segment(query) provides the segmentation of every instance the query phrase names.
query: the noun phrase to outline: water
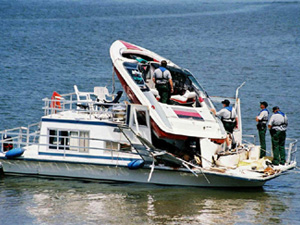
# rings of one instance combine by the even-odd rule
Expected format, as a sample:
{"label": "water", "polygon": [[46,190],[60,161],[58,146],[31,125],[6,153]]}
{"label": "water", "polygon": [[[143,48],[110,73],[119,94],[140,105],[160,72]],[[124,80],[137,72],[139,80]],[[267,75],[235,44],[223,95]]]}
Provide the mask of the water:
{"label": "water", "polygon": [[[188,68],[200,81],[210,95],[233,96],[237,87],[245,80],[246,84],[241,91],[244,134],[256,134],[255,117],[259,110],[259,101],[266,100],[271,106],[278,105],[289,117],[288,137],[300,139],[299,103],[300,51],[300,2],[296,0],[288,1],[213,0],[209,1],[154,0],[145,2],[134,0],[123,1],[113,0],[88,0],[84,1],[68,0],[22,0],[0,0],[0,130],[30,124],[38,121],[42,113],[42,98],[51,96],[54,90],[60,93],[73,92],[73,85],[77,83],[79,90],[90,91],[95,86],[111,85],[111,62],[109,56],[109,47],[114,40],[121,39],[148,48],[184,67]],[[0,180],[0,224],[182,224],[300,224],[300,189],[299,171],[295,171],[269,182],[260,190],[229,190],[169,187],[129,184],[88,183],[81,181],[52,180],[35,178],[6,177]]]}

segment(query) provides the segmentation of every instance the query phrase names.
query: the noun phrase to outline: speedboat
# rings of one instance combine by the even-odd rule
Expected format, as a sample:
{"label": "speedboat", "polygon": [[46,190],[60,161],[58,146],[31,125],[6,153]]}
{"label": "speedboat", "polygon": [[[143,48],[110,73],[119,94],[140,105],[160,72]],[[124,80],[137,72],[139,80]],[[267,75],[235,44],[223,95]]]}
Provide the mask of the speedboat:
{"label": "speedboat", "polygon": [[[201,152],[201,157],[207,158],[202,162],[204,167],[209,166],[212,162],[211,158],[216,152],[221,151],[225,148],[224,144],[227,134],[220,119],[212,114],[211,110],[215,108],[211,99],[192,73],[186,69],[180,67],[169,60],[155,53],[136,45],[124,41],[118,40],[113,43],[110,49],[110,54],[114,70],[124,89],[128,97],[132,103],[144,105],[148,107],[149,111],[152,131],[153,143],[159,147],[163,146],[175,152],[182,152],[182,150],[193,152]],[[159,102],[160,97],[153,81],[154,70],[160,66],[159,61],[166,60],[168,64],[167,68],[170,72],[172,76],[174,91],[170,98],[170,104],[164,104]],[[242,141],[242,125],[240,105],[240,101],[237,90],[236,98],[229,98],[234,105],[238,119],[238,128],[234,130],[233,138],[234,136],[235,145],[239,145]]]}
{"label": "speedboat", "polygon": [[[227,135],[220,120],[211,113],[210,109],[214,108],[213,98],[208,95],[189,71],[181,68],[168,60],[169,69],[174,80],[176,91],[171,97],[174,101],[170,104],[160,103],[154,86],[151,82],[151,77],[160,60],[165,59],[143,48],[121,41],[116,41],[112,45],[110,50],[115,72],[120,80],[127,95],[128,100],[121,101],[123,92],[110,93],[106,87],[95,87],[93,91],[87,92],[79,91],[78,87],[74,84],[74,93],[63,94],[53,92],[52,98],[44,98],[43,115],[39,122],[25,127],[21,127],[0,131],[0,164],[2,164],[4,173],[10,175],[29,175],[53,177],[147,183],[169,185],[208,187],[260,187],[268,181],[296,167],[297,140],[289,140],[287,151],[286,165],[275,166],[269,165],[269,158],[259,158],[259,151],[260,147],[242,138],[241,123],[240,101],[238,97],[231,99],[238,112],[239,122],[239,127],[235,132],[236,147],[229,152],[224,141]],[[185,101],[186,96],[191,100]]]}

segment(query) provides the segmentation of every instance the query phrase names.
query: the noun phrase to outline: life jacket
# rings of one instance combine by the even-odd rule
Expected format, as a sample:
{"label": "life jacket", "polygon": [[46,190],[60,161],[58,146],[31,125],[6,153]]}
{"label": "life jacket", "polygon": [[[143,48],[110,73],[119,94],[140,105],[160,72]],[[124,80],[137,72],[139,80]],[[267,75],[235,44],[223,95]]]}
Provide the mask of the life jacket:
{"label": "life jacket", "polygon": [[268,121],[269,112],[268,109],[264,108],[266,109],[262,109],[259,113],[258,116],[262,113],[260,112],[267,111],[268,115],[266,118],[265,116],[260,120],[258,121],[262,123],[267,123]]}
{"label": "life jacket", "polygon": [[233,110],[232,106],[228,106],[224,108],[226,109],[230,112],[232,112],[232,108]]}
{"label": "life jacket", "polygon": [[230,112],[230,117],[228,118],[223,118],[222,116],[221,120],[224,122],[235,122],[235,117],[232,116],[233,107],[232,106],[228,106],[224,108]]}
{"label": "life jacket", "polygon": [[286,128],[288,124],[287,125],[286,117],[284,113],[280,111],[278,111],[275,113],[273,114],[281,114],[279,115],[283,116],[284,120],[283,123],[274,125],[272,125],[272,130],[274,127],[278,127],[283,126],[281,127]]}
{"label": "life jacket", "polygon": [[[162,73],[162,77],[158,78],[159,77],[155,77],[155,83],[157,84],[167,84],[168,80],[168,78],[164,76],[164,73],[167,69],[163,67],[159,67],[159,69],[160,69]],[[157,82],[157,81],[161,81],[158,83]]]}

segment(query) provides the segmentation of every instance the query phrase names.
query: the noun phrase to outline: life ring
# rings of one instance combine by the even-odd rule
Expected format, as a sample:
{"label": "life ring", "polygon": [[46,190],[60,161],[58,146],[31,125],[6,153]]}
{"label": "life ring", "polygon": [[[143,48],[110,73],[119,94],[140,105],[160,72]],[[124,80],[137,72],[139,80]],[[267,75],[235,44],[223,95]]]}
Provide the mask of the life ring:
{"label": "life ring", "polygon": [[61,105],[60,101],[62,98],[62,96],[55,91],[54,91],[52,96],[51,99],[51,103],[50,107],[52,108],[56,108],[61,109]]}

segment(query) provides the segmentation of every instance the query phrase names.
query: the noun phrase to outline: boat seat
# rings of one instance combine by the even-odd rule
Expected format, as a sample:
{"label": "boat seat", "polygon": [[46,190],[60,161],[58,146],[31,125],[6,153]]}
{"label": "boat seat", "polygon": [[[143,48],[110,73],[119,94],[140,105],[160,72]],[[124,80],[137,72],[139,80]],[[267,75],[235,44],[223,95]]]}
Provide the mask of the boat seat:
{"label": "boat seat", "polygon": [[79,92],[77,85],[74,85],[75,95],[76,93],[77,99],[78,101],[82,101],[91,102],[91,100],[90,93],[88,92]]}
{"label": "boat seat", "polygon": [[94,87],[94,95],[97,96],[97,101],[100,102],[105,102],[107,100],[107,96],[109,96],[110,95],[108,89],[105,87]]}
{"label": "boat seat", "polygon": [[91,100],[90,93],[88,92],[80,92],[78,89],[77,85],[74,85],[75,95],[76,93],[78,103],[76,104],[78,109],[81,108],[79,109],[83,109],[85,110],[90,108],[90,104],[92,103],[92,98]]}
{"label": "boat seat", "polygon": [[195,102],[196,94],[195,92],[191,92],[188,90],[187,89],[184,95],[172,95],[170,99],[174,104],[183,105],[190,105],[194,103]]}
{"label": "boat seat", "polygon": [[123,93],[123,91],[118,91],[116,96],[112,101],[108,101],[104,100],[105,101],[95,103],[96,106],[100,106],[106,108],[108,108],[114,105],[115,104],[119,103],[119,101]]}

